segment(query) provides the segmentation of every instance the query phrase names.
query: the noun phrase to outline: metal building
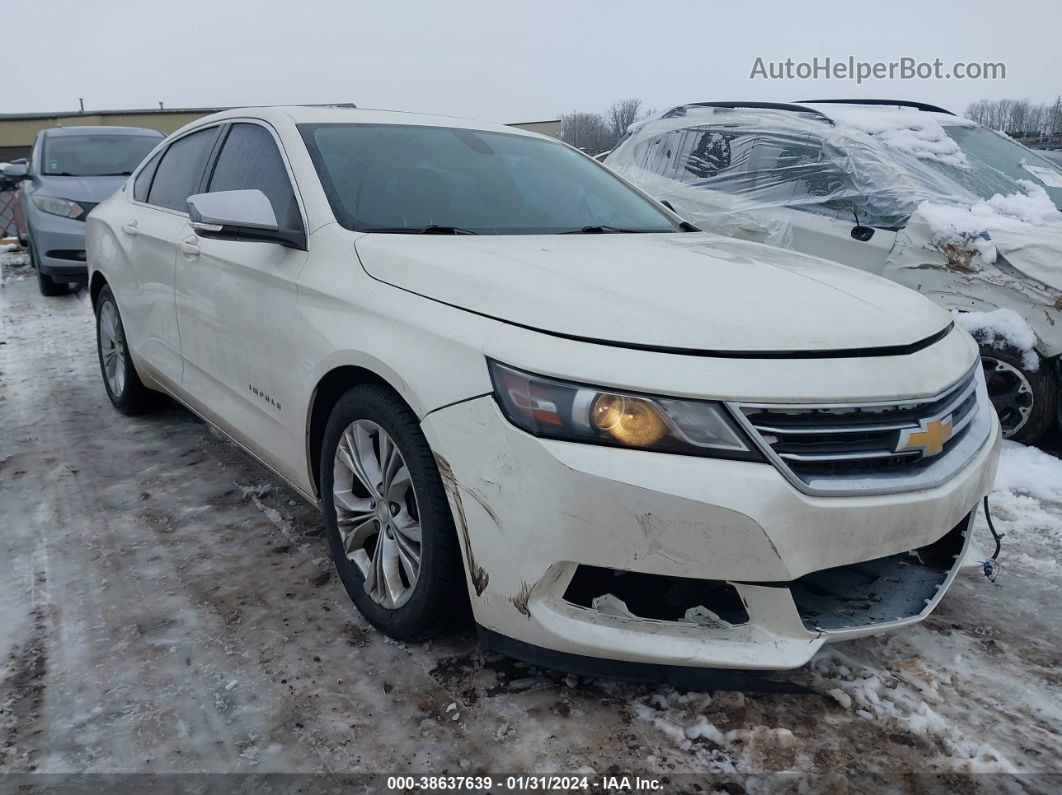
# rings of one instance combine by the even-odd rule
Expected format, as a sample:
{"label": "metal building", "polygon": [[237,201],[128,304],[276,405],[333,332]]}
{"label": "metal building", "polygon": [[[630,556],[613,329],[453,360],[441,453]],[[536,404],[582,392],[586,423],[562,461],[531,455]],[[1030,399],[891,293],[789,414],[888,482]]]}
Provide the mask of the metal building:
{"label": "metal building", "polygon": [[[224,109],[220,108],[183,108],[177,109],[107,110],[84,112],[0,114],[0,162],[9,162],[15,159],[28,156],[37,132],[42,129],[57,126],[96,125],[138,127],[146,127],[168,134],[196,119]],[[560,120],[555,120],[513,123],[512,126],[560,138]]]}

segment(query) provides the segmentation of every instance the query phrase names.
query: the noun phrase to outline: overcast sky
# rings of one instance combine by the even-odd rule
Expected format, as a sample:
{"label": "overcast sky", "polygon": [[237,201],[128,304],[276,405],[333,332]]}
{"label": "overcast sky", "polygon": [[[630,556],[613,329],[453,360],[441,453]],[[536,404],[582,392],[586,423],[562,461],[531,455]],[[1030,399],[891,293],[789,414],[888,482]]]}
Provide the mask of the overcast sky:
{"label": "overcast sky", "polygon": [[[789,100],[815,97],[903,97],[938,103],[959,111],[974,99],[1008,97],[1047,101],[1062,93],[1062,2],[1058,0],[893,0],[886,2],[787,0],[640,0],[287,0],[280,2],[245,0],[185,0],[163,3],[152,0],[6,0],[0,20],[4,41],[0,86],[0,113],[75,110],[80,96],[88,109],[158,107],[196,107],[353,101],[360,106],[433,112],[507,122],[547,119],[574,109],[602,111],[615,98],[638,97],[657,109],[696,100],[728,99]],[[769,61],[850,56],[867,61],[891,61],[906,56],[921,60],[1005,62],[1007,80],[852,81],[822,80],[776,82],[749,78],[757,56]]]}

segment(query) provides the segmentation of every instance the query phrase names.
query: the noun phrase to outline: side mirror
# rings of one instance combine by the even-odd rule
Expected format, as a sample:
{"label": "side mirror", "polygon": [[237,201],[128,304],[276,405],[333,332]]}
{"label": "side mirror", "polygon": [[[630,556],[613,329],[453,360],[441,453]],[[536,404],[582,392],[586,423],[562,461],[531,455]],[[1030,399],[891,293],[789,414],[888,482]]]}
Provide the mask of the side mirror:
{"label": "side mirror", "polygon": [[255,189],[244,189],[191,195],[187,201],[190,225],[199,236],[210,238],[245,241],[272,242],[295,248],[305,249],[305,236],[301,231],[281,230],[270,202],[262,191]]}
{"label": "side mirror", "polygon": [[199,231],[215,232],[225,227],[247,228],[269,231],[278,231],[278,225],[270,202],[261,190],[235,190],[192,195],[187,200],[191,225]]}
{"label": "side mirror", "polygon": [[7,163],[2,170],[2,174],[5,179],[16,182],[32,178],[28,172],[28,166],[24,163]]}

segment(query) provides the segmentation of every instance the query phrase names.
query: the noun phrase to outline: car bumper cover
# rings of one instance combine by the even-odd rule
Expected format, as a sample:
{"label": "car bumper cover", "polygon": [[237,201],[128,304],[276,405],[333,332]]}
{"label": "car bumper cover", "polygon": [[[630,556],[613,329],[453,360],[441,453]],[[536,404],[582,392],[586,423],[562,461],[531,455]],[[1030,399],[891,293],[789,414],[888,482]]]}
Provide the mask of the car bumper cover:
{"label": "car bumper cover", "polygon": [[[769,464],[662,454],[537,439],[509,425],[489,396],[429,413],[422,425],[437,456],[461,540],[476,621],[484,632],[531,647],[569,655],[645,665],[774,670],[804,665],[824,642],[852,638],[920,621],[935,607],[953,579],[970,543],[972,516],[994,478],[999,441],[998,422],[978,454],[950,480],[934,488],[898,494],[822,498],[800,492]],[[907,584],[882,595],[866,584],[876,577],[896,578]],[[933,567],[909,566],[910,552],[937,549]],[[660,593],[659,608],[650,594]]]}

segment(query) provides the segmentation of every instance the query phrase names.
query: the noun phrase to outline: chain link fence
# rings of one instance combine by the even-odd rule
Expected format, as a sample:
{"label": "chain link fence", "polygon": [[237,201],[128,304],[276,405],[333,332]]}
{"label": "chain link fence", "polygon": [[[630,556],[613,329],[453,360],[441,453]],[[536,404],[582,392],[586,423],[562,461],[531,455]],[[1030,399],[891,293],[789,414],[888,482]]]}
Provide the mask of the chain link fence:
{"label": "chain link fence", "polygon": [[0,189],[0,238],[13,237],[17,237],[16,207],[18,202],[17,193],[12,190],[8,190]]}

